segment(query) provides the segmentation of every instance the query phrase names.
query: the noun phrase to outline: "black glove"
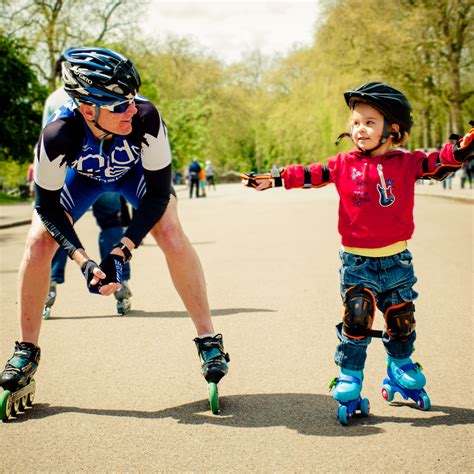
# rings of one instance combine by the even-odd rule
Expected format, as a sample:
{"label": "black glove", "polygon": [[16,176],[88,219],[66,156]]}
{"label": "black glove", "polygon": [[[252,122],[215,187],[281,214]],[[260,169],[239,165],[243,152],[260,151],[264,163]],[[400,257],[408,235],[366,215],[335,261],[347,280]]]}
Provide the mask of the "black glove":
{"label": "black glove", "polygon": [[92,280],[94,276],[93,271],[96,268],[100,268],[96,262],[92,260],[88,260],[81,266],[81,270],[86,280],[89,292],[95,294],[99,294],[99,290],[102,282],[100,282],[94,285],[91,284],[91,280]]}
{"label": "black glove", "polygon": [[106,274],[106,278],[101,281],[101,286],[110,283],[122,283],[122,279],[124,260],[122,256],[111,254],[109,254],[102,260],[99,266],[102,271]]}

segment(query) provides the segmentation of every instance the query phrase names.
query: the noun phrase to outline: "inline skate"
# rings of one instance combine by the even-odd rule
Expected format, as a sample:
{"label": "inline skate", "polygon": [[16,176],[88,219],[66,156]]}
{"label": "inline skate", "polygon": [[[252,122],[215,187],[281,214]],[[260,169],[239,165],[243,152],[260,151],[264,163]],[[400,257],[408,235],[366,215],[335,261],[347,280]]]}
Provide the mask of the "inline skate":
{"label": "inline skate", "polygon": [[359,371],[351,370],[341,367],[339,377],[334,378],[328,387],[333,390],[333,398],[339,402],[337,414],[339,422],[344,426],[348,425],[349,420],[357,410],[364,416],[368,416],[370,411],[370,403],[368,399],[360,397],[363,379],[363,372]]}
{"label": "inline skate", "polygon": [[116,307],[118,315],[124,315],[128,313],[131,309],[131,304],[130,300],[132,293],[128,285],[128,281],[122,281],[122,287],[114,293],[116,300]]}
{"label": "inline skate", "polygon": [[423,368],[418,362],[414,363],[410,358],[401,359],[397,359],[387,356],[387,377],[383,380],[381,393],[383,398],[388,402],[392,401],[396,392],[400,393],[405,400],[411,399],[419,406],[421,410],[426,411],[430,410],[431,406],[430,398],[424,389],[426,382],[426,378],[422,372]]}
{"label": "inline skate", "polygon": [[201,372],[208,383],[208,387],[210,407],[213,414],[219,413],[218,382],[228,373],[228,363],[230,360],[229,354],[224,352],[223,339],[221,333],[214,336],[204,337],[203,338],[197,337],[194,339],[198,352],[200,358],[202,362]]}
{"label": "inline skate", "polygon": [[37,369],[40,358],[40,348],[31,343],[23,342],[16,342],[14,352],[12,357],[7,363],[4,370],[0,374],[0,385],[4,390],[0,395],[0,417],[3,422],[7,422],[10,417],[15,417],[26,409],[32,406],[34,400],[36,385],[33,377]]}
{"label": "inline skate", "polygon": [[51,280],[50,285],[48,292],[48,295],[45,303],[42,316],[44,320],[46,320],[50,318],[51,313],[51,309],[54,304],[57,294],[57,282]]}

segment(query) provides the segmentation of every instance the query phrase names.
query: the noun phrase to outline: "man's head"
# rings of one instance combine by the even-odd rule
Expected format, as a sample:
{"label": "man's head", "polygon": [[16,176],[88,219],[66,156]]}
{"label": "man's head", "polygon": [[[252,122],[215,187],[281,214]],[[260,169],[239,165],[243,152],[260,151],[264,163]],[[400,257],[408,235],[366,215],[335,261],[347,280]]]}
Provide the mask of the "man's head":
{"label": "man's head", "polygon": [[138,93],[141,82],[138,72],[130,60],[115,52],[104,48],[85,47],[66,50],[64,54],[64,60],[62,64],[62,77],[64,89],[80,108],[81,113],[89,124],[108,134],[118,134],[125,135],[131,132],[131,118],[137,110],[134,104],[134,99]]}

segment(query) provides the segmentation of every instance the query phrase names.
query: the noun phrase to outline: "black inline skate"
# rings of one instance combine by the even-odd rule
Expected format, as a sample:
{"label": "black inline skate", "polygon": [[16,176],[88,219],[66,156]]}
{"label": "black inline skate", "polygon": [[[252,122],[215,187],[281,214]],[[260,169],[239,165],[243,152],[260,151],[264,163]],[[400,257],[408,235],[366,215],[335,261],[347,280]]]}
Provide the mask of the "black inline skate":
{"label": "black inline skate", "polygon": [[50,285],[48,292],[48,295],[45,303],[42,316],[44,320],[46,320],[50,318],[51,313],[51,309],[54,304],[57,294],[57,282],[51,280]]}
{"label": "black inline skate", "polygon": [[33,377],[37,369],[40,358],[40,348],[31,343],[23,342],[16,342],[13,356],[7,363],[4,370],[0,374],[0,386],[4,389],[0,396],[0,418],[4,423],[11,417],[15,417],[33,404],[35,392],[35,382]]}
{"label": "black inline skate", "polygon": [[118,290],[113,293],[117,301],[116,304],[117,313],[120,315],[124,315],[128,313],[131,309],[131,304],[130,300],[132,293],[128,285],[128,281],[122,281],[122,287]]}
{"label": "black inline skate", "polygon": [[229,354],[224,352],[223,341],[222,334],[217,334],[212,337],[197,337],[194,339],[198,352],[200,358],[202,362],[201,372],[208,384],[210,407],[213,414],[219,413],[218,382],[228,373],[228,363],[230,360]]}

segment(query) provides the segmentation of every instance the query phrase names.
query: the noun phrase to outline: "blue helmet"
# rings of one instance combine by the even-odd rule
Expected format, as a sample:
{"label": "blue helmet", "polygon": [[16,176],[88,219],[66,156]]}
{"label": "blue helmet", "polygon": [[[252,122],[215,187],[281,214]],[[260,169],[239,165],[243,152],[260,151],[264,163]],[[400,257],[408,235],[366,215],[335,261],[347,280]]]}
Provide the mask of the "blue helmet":
{"label": "blue helmet", "polygon": [[103,105],[108,105],[133,99],[138,93],[141,82],[139,74],[131,61],[118,53],[104,48],[90,47],[70,49],[64,52],[64,60],[62,64],[62,80],[64,89],[71,98],[80,103]]}

